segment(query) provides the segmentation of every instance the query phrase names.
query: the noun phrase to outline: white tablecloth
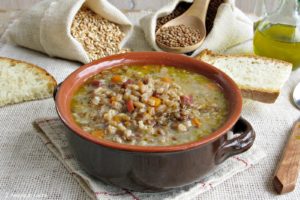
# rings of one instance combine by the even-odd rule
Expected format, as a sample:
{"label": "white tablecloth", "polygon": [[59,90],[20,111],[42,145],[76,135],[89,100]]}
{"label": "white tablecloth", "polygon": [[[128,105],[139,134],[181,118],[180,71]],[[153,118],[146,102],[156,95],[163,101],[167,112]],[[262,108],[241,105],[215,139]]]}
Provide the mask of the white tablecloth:
{"label": "white tablecloth", "polygon": [[[36,134],[36,130],[31,123],[36,119],[47,117],[56,117],[53,100],[49,99],[46,100],[30,102],[0,108],[0,197],[8,199],[83,199],[88,197],[64,167],[43,144]],[[271,105],[254,102],[248,102],[244,107],[243,116],[251,122],[257,133],[256,144],[263,148],[268,155],[263,161],[246,171],[235,176],[224,183],[198,197],[197,199],[239,199],[286,199],[299,199],[300,195],[300,181],[295,192],[282,196],[279,196],[274,193],[272,186],[272,176],[284,145],[294,121],[298,119],[299,115],[299,111],[290,103],[290,94],[294,86],[300,79],[300,69],[293,72],[291,78],[285,86],[282,93],[276,103]],[[34,63],[47,69],[50,73],[54,75],[58,82],[63,81],[67,74],[76,69],[81,64],[58,59],[54,59],[38,53],[22,48],[9,45],[4,45],[0,50],[0,56],[5,56],[19,59]]]}
{"label": "white tablecloth", "polygon": [[[87,199],[88,197],[73,178],[62,165],[43,144],[36,134],[36,130],[31,123],[36,119],[47,117],[56,117],[53,100],[49,99],[46,100],[30,102],[0,108],[0,199]],[[248,102],[244,107],[243,112],[243,116],[251,122],[257,133],[256,144],[265,149],[268,156],[256,166],[234,177],[208,192],[203,194],[195,199],[221,199],[225,200],[238,199],[238,200],[245,199],[283,199],[300,199],[300,179],[296,190],[292,193],[281,196],[275,195],[272,184],[272,177],[277,163],[294,121],[298,119],[299,115],[299,111],[291,104],[290,95],[293,88],[300,79],[300,69],[293,72],[291,77],[285,86],[282,93],[276,103],[271,105],[254,102]],[[60,82],[71,72],[77,68],[81,64],[58,59],[50,58],[42,54],[22,48],[9,45],[3,45],[0,49],[0,56],[4,56],[18,59],[34,63],[44,68],[54,75],[57,81]]]}

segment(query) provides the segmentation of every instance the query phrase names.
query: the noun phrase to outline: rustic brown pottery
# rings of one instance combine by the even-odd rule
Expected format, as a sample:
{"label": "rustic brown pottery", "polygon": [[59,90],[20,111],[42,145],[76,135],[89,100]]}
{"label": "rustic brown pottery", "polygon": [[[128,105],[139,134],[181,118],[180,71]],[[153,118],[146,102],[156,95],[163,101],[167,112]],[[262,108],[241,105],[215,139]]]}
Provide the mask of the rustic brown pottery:
{"label": "rustic brown pottery", "polygon": [[[104,182],[124,188],[139,191],[159,191],[166,190],[186,185],[195,182],[212,170],[229,157],[243,152],[249,149],[252,145],[255,138],[255,134],[251,126],[247,121],[240,117],[242,106],[242,100],[240,91],[232,79],[216,68],[206,63],[184,56],[175,54],[158,52],[136,52],[117,55],[104,58],[81,67],[71,74],[60,86],[54,94],[57,112],[63,122],[70,130],[68,136],[69,142],[81,166],[88,173]],[[74,121],[71,114],[70,105],[71,100],[74,93],[88,78],[107,68],[123,66],[124,65],[144,65],[151,64],[168,65],[187,69],[202,74],[215,81],[222,87],[229,104],[229,113],[226,122],[216,131],[204,139],[198,141],[180,145],[172,146],[159,146],[151,147],[120,144],[104,140],[96,139],[88,133],[83,131]],[[231,131],[237,136],[233,139],[227,139],[227,131]]]}

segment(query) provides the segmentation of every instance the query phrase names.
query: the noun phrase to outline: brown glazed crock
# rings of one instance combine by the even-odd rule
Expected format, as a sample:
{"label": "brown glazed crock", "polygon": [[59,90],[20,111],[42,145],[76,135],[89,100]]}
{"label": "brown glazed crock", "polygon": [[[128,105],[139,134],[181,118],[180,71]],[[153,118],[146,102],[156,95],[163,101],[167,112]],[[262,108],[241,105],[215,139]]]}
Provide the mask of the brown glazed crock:
{"label": "brown glazed crock", "polygon": [[[107,183],[131,190],[149,192],[166,190],[186,185],[195,182],[212,170],[229,157],[243,152],[249,149],[252,145],[255,138],[255,134],[251,126],[247,121],[240,117],[242,106],[242,99],[240,91],[234,81],[225,74],[216,68],[206,63],[182,55],[159,52],[136,52],[117,55],[104,58],[83,66],[78,69],[69,76],[57,89],[54,95],[57,111],[59,116],[64,123],[70,130],[68,134],[69,142],[77,159],[84,170],[91,175]],[[74,121],[71,114],[70,103],[74,92],[90,77],[98,73],[102,70],[108,68],[126,65],[149,65],[151,64],[166,65],[184,68],[202,74],[218,83],[222,87],[229,104],[229,113],[226,122],[216,131],[204,139],[194,142],[173,146],[159,146],[151,147],[120,144],[109,141],[96,139],[88,133],[83,131]],[[234,139],[227,139],[227,131],[232,131],[235,135]]]}

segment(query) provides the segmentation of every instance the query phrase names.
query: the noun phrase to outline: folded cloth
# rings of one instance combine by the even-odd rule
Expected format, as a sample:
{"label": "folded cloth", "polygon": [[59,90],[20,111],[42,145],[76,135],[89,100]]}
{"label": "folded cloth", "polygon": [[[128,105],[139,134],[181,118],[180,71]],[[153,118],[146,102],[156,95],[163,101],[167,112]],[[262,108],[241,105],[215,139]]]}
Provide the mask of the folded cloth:
{"label": "folded cloth", "polygon": [[82,170],[70,149],[66,136],[67,132],[69,131],[59,119],[55,118],[49,119],[39,119],[35,121],[36,125],[41,129],[37,133],[47,147],[58,159],[74,177],[92,199],[103,200],[113,199],[132,200],[132,199],[137,200],[143,199],[144,200],[165,200],[169,199],[178,200],[184,199],[185,200],[192,199],[204,192],[209,190],[228,179],[234,175],[245,170],[254,165],[260,160],[265,157],[265,152],[255,145],[245,153],[231,157],[218,167],[210,174],[209,174],[202,179],[195,183],[190,185],[170,191],[158,193],[144,193],[131,191],[104,184],[100,181],[92,177]]}

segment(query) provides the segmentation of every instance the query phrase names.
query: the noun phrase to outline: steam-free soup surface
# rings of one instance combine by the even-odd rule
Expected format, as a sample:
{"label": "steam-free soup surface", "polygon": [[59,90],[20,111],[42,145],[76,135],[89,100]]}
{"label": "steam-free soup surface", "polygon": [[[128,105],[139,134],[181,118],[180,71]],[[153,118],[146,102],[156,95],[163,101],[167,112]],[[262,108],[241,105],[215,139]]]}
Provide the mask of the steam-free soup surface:
{"label": "steam-free soup surface", "polygon": [[103,139],[125,144],[148,146],[163,146],[181,144],[195,141],[207,136],[216,130],[224,123],[227,113],[227,103],[221,88],[218,84],[202,75],[182,69],[170,66],[146,65],[148,66],[126,66],[104,70],[86,81],[75,94],[72,100],[71,108],[74,119],[82,129],[99,139]]}

